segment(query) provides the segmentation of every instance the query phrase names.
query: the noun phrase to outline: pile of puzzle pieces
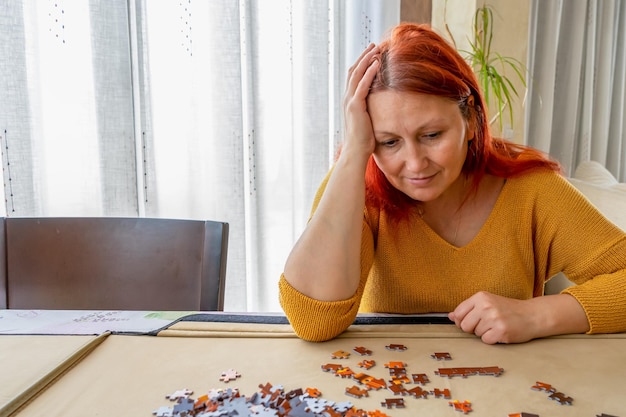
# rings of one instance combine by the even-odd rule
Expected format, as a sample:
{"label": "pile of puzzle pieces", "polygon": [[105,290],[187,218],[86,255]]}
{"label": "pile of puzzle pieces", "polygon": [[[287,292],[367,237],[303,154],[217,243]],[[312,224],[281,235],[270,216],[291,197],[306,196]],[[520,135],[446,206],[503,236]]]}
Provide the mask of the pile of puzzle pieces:
{"label": "pile of puzzle pieces", "polygon": [[[259,390],[248,397],[241,394],[238,389],[214,389],[195,399],[190,396],[194,393],[188,389],[178,390],[165,397],[175,404],[171,406],[164,406],[152,412],[157,417],[226,417],[243,416],[266,417],[390,417],[379,410],[367,411],[354,406],[351,401],[335,402],[321,398],[321,392],[315,388],[298,388],[287,391],[282,387],[267,383],[258,385]],[[351,370],[346,364],[330,363],[321,365],[321,370],[342,378],[348,378],[359,384],[346,387],[345,394],[357,399],[369,396],[370,391],[392,392],[393,398],[386,398],[379,404],[388,409],[405,407],[404,396],[424,399],[428,397],[451,399],[450,389],[446,388],[435,388],[428,390],[421,388],[430,382],[428,376],[423,373],[407,373],[407,364],[401,361],[390,361],[383,366],[389,371],[389,379],[374,377],[363,372]],[[500,376],[505,370],[496,366],[486,367],[462,367],[440,368],[434,374],[447,378],[459,377],[464,378],[474,375]],[[548,393],[548,398],[562,405],[572,405],[573,399],[558,391],[550,385],[542,382],[537,382],[530,388]],[[451,400],[447,403],[455,410],[467,414],[473,410],[470,401]],[[232,368],[221,373],[220,381],[227,383],[238,379],[241,375]],[[453,359],[448,352],[435,352],[430,356],[438,361],[448,361]],[[359,367],[368,370],[377,365],[374,359],[364,359],[358,363]],[[331,359],[348,359],[352,353],[342,350],[331,353]],[[357,346],[352,351],[361,356],[371,356],[372,351],[362,346]],[[407,349],[404,345],[392,344],[385,347],[390,350],[402,352]],[[511,417],[540,417],[535,414],[523,412],[507,415]],[[410,388],[403,385],[411,383],[417,385]],[[616,417],[604,414],[596,417]]]}
{"label": "pile of puzzle pieces", "polygon": [[290,417],[390,417],[379,410],[369,411],[358,409],[350,402],[336,402],[320,399],[321,392],[314,388],[286,390],[281,386],[274,386],[268,383],[259,386],[260,389],[249,397],[244,396],[236,389],[214,389],[195,399],[190,396],[194,393],[187,389],[179,390],[165,397],[176,404],[172,406],[163,406],[152,412],[157,417],[215,417],[238,416],[273,417],[281,416]]}

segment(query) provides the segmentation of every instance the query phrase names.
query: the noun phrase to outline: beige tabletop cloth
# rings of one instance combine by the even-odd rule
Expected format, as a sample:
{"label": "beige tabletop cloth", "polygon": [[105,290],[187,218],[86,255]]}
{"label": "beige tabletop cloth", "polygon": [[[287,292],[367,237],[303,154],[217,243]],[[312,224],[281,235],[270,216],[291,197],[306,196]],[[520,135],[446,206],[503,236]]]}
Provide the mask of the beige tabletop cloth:
{"label": "beige tabletop cloth", "polygon": [[[54,383],[15,414],[20,417],[37,416],[82,416],[86,415],[149,416],[160,407],[174,405],[165,396],[183,388],[193,391],[192,398],[196,398],[214,389],[238,388],[242,395],[250,396],[266,383],[282,387],[287,391],[298,388],[318,388],[326,401],[349,402],[364,410],[379,410],[390,416],[463,416],[449,405],[450,400],[471,401],[474,416],[495,417],[524,412],[553,417],[568,416],[624,415],[624,399],[626,395],[626,335],[573,336],[542,339],[516,345],[487,345],[449,325],[382,325],[354,326],[338,339],[322,343],[305,342],[295,337],[288,326],[222,323],[180,323],[160,334],[167,337],[112,335]],[[336,363],[378,378],[389,379],[389,371],[384,365],[396,361],[405,362],[408,373],[426,373],[430,381],[423,389],[450,389],[452,400],[430,396],[426,399],[405,397],[405,409],[385,409],[380,403],[395,396],[388,390],[370,391],[369,397],[357,399],[345,395],[345,389],[357,383],[321,370],[323,364]],[[483,367],[500,366],[504,371],[500,377],[481,375],[447,378],[437,375],[438,368],[455,367]],[[572,405],[561,405],[549,399],[547,393],[530,389],[538,381],[546,383],[575,400]],[[223,371],[235,369],[241,377],[229,382],[220,381]],[[453,360],[440,362],[430,356],[436,352],[449,352]],[[373,352],[369,357],[358,356],[352,349],[362,345]],[[365,358],[376,360],[376,365],[367,371],[357,365]],[[347,359],[332,359],[331,354],[340,350],[352,353]],[[404,344],[406,351],[392,351],[385,347],[391,344]]]}

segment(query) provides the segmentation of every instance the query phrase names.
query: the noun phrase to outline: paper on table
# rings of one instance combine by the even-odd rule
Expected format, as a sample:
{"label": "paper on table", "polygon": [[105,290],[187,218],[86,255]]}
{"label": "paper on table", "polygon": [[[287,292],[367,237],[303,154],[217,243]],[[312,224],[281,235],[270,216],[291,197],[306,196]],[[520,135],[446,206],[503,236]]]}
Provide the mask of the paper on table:
{"label": "paper on table", "polygon": [[9,309],[0,311],[0,334],[45,334],[68,335],[97,335],[105,332],[122,333],[132,333],[143,334],[153,332],[192,312],[175,312],[169,311],[165,312],[151,311],[99,311],[77,310],[18,310]]}

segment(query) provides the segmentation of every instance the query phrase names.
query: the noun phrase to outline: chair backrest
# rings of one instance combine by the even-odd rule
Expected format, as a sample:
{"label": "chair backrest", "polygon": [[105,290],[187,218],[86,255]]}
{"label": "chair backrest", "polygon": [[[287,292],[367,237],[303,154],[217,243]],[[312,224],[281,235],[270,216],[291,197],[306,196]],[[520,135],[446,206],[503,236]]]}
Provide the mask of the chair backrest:
{"label": "chair backrest", "polygon": [[5,218],[7,265],[7,308],[22,309],[147,310],[183,310],[219,311],[223,309],[229,223],[210,221],[146,218],[122,218],[108,217],[96,218],[78,217],[74,218]]}
{"label": "chair backrest", "polygon": [[6,244],[5,227],[4,218],[0,218],[0,309],[7,309],[7,292],[6,259]]}

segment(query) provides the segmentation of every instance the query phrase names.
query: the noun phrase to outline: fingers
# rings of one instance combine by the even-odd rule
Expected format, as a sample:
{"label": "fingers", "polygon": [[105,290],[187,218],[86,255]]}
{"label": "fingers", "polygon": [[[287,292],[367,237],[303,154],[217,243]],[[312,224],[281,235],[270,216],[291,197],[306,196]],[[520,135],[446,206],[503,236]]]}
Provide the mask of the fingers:
{"label": "fingers", "polygon": [[362,54],[350,69],[348,77],[348,83],[343,102],[344,122],[344,141],[341,155],[351,153],[366,162],[375,148],[375,142],[370,115],[367,110],[367,98],[369,90],[378,70],[380,63],[376,57],[379,49],[372,43]]}
{"label": "fingers", "polygon": [[502,332],[500,328],[502,324],[498,318],[494,316],[494,310],[490,294],[478,293],[459,304],[453,312],[449,313],[449,317],[455,324],[458,327],[465,332],[473,334],[481,338],[484,343],[491,344],[502,342]]}
{"label": "fingers", "polygon": [[376,45],[372,43],[365,49],[353,65],[349,68],[346,89],[346,95],[350,96],[354,94],[364,78],[367,74],[370,82],[366,82],[368,89],[376,72],[371,70],[372,66],[377,68],[379,61],[374,59],[378,52],[378,49]]}

